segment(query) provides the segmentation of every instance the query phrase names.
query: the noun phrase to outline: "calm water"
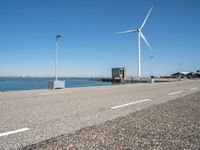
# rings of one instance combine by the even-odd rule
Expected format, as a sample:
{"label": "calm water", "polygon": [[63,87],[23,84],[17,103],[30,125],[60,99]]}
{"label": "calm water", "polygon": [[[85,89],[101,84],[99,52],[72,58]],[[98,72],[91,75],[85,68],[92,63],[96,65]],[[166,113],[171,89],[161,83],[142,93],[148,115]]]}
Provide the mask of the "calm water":
{"label": "calm water", "polygon": [[[53,78],[16,78],[12,77],[7,78],[3,77],[4,78],[0,77],[0,91],[9,91],[26,90],[43,89],[47,89],[48,85],[48,81],[53,80]],[[60,80],[65,80],[65,86],[66,88],[75,87],[82,87],[97,86],[106,85],[110,85],[113,83],[105,82],[100,82],[92,80],[88,78],[60,78]]]}

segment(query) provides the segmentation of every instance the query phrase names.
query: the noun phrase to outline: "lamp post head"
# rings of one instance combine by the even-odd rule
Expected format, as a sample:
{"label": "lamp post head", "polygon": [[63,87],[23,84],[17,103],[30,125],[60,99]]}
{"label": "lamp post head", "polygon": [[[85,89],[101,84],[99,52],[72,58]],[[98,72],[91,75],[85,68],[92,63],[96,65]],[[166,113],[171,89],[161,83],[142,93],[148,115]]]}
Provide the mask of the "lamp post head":
{"label": "lamp post head", "polygon": [[63,35],[61,34],[57,34],[56,36],[56,40],[57,42],[59,38],[63,37]]}
{"label": "lamp post head", "polygon": [[149,59],[155,58],[154,57],[154,56],[150,56]]}

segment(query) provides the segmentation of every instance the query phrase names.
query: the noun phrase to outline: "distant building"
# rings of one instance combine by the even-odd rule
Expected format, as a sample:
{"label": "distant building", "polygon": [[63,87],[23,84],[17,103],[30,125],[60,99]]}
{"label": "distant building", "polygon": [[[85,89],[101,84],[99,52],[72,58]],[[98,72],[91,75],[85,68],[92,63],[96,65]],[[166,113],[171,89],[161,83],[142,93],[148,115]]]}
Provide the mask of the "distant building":
{"label": "distant building", "polygon": [[198,73],[192,72],[189,73],[185,76],[188,78],[197,78],[198,77],[197,74]]}
{"label": "distant building", "polygon": [[178,72],[173,74],[170,76],[173,78],[185,78],[186,76],[189,72]]}
{"label": "distant building", "polygon": [[200,78],[200,73],[196,72],[178,72],[173,74],[170,76],[173,78]]}
{"label": "distant building", "polygon": [[124,67],[120,67],[122,68],[112,68],[112,79],[115,80],[121,80],[121,81],[126,79],[126,71]]}
{"label": "distant building", "polygon": [[197,70],[196,75],[199,79],[200,77],[200,70]]}

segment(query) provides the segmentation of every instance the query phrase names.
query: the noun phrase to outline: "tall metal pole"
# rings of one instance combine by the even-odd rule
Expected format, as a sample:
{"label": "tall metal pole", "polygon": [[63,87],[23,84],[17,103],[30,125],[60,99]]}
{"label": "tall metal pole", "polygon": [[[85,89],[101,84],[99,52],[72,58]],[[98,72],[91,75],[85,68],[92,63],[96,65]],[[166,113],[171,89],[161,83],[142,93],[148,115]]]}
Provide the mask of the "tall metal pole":
{"label": "tall metal pole", "polygon": [[182,70],[182,68],[181,68],[183,64],[181,62],[179,65],[179,72],[183,71]]}
{"label": "tall metal pole", "polygon": [[150,63],[149,61],[150,65],[150,75],[149,75],[151,79],[151,58],[149,58]]}
{"label": "tall metal pole", "polygon": [[138,33],[138,78],[142,77],[141,76],[141,65],[140,62],[141,64],[140,55],[140,30]]}
{"label": "tall metal pole", "polygon": [[150,66],[149,71],[150,71],[149,74],[150,72],[149,76],[151,77],[152,73],[152,66],[151,62],[153,61],[151,61],[154,56],[150,56],[149,59],[149,68]]}
{"label": "tall metal pole", "polygon": [[55,79],[57,82],[57,60],[58,46],[58,42],[59,38],[63,37],[63,35],[61,34],[57,34],[56,37],[56,47],[55,60]]}
{"label": "tall metal pole", "polygon": [[57,82],[57,60],[58,46],[58,38],[56,36],[56,46],[55,59],[55,79]]}

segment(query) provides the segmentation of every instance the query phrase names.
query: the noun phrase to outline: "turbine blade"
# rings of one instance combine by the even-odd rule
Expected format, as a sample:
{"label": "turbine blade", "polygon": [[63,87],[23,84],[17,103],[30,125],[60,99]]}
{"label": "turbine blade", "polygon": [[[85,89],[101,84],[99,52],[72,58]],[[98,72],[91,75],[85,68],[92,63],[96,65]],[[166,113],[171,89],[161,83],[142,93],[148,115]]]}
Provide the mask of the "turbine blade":
{"label": "turbine blade", "polygon": [[149,47],[151,49],[152,49],[150,45],[147,41],[145,37],[141,31],[140,34],[142,38]]}
{"label": "turbine blade", "polygon": [[127,30],[129,31],[118,32],[115,34],[122,34],[126,33],[137,32],[137,30]]}
{"label": "turbine blade", "polygon": [[151,12],[153,8],[153,6],[152,6],[149,11],[147,15],[140,28],[140,30],[143,28]]}

